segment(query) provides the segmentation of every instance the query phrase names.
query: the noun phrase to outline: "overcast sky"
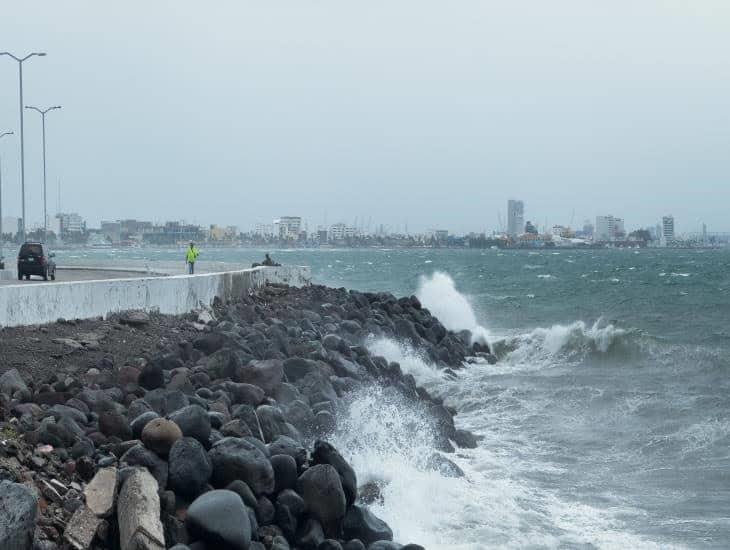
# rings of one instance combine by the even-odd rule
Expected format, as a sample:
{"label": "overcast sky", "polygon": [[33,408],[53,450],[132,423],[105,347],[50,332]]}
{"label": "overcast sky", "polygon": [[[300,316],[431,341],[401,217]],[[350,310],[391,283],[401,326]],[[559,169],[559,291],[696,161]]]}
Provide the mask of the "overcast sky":
{"label": "overcast sky", "polygon": [[[497,229],[508,198],[524,199],[527,218],[539,224],[574,223],[606,213],[624,217],[628,228],[656,223],[663,214],[674,213],[679,231],[730,229],[730,3],[726,0],[653,0],[351,1],[46,1],[1,0],[0,51],[49,53],[24,64],[25,104],[64,106],[47,116],[49,211],[56,212],[58,179],[62,182],[62,211],[78,211],[91,222],[125,217],[156,220],[181,219],[202,223],[236,224],[244,230],[282,215],[302,215],[312,225],[356,220],[416,231],[437,227],[457,232]],[[26,178],[29,222],[42,220],[41,116],[29,111],[26,117]],[[18,130],[17,64],[0,57],[0,131]],[[19,214],[19,140],[1,140],[5,212]]]}

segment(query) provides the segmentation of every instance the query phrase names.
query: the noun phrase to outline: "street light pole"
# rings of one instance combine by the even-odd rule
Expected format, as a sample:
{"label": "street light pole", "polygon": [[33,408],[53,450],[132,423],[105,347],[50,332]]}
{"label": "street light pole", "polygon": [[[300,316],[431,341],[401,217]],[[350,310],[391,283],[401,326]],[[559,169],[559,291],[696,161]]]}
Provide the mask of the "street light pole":
{"label": "street light pole", "polygon": [[0,56],[6,55],[18,62],[19,70],[19,100],[20,122],[21,175],[21,186],[22,208],[21,241],[25,242],[26,230],[25,185],[24,175],[24,136],[23,113],[23,77],[22,66],[23,62],[34,56],[44,57],[47,53],[37,52],[31,53],[22,58],[20,58],[8,52],[0,52]]}
{"label": "street light pole", "polygon": [[44,221],[44,243],[47,239],[47,194],[46,171],[46,136],[45,115],[52,110],[61,109],[61,106],[55,106],[42,110],[33,106],[27,106],[24,108],[34,110],[41,114],[42,118],[43,160],[43,199]]}
{"label": "street light pole", "polygon": [[[3,255],[3,246],[4,242],[3,237],[3,232],[2,209],[2,157],[0,154],[0,263],[2,263]],[[13,132],[5,132],[0,135],[0,140],[4,137],[9,135],[13,135]]]}

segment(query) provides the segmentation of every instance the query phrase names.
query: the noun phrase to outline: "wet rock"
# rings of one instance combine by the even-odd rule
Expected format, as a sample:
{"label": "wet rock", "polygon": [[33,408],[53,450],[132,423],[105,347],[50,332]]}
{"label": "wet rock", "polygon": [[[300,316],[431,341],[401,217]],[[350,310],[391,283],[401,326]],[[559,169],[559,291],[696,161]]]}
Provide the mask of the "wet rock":
{"label": "wet rock", "polygon": [[164,532],[160,517],[160,505],[157,483],[150,473],[144,470],[135,470],[124,482],[120,490],[117,507],[120,543],[121,550],[143,549],[148,550],[163,550],[165,546]]}
{"label": "wet rock", "polygon": [[188,508],[186,519],[186,527],[192,536],[205,542],[207,547],[228,550],[248,550],[251,543],[251,528],[246,509],[239,495],[231,491],[225,490],[214,490],[200,496]]}
{"label": "wet rock", "polygon": [[337,541],[332,539],[328,539],[319,544],[318,550],[343,550],[341,544]]}
{"label": "wet rock", "polygon": [[335,468],[328,464],[321,464],[308,469],[299,477],[297,484],[297,491],[302,497],[311,515],[320,522],[327,533],[337,534],[337,525],[345,515],[346,507],[346,499],[339,474]]}
{"label": "wet rock", "polygon": [[441,474],[443,477],[457,478],[464,477],[464,472],[460,467],[450,460],[442,455],[434,452],[427,461],[426,467]]}
{"label": "wet rock", "polygon": [[178,426],[185,437],[192,437],[205,446],[209,439],[211,431],[211,423],[207,413],[200,405],[190,405],[178,410],[169,415],[169,419]]}
{"label": "wet rock", "polygon": [[275,505],[275,512],[276,524],[280,527],[287,538],[292,539],[297,531],[298,523],[305,511],[306,507],[303,499],[294,490],[284,489],[277,497]]}
{"label": "wet rock", "polygon": [[285,489],[295,489],[298,477],[297,465],[295,459],[288,455],[273,455],[270,460],[274,471],[275,483],[275,492],[278,493]]}
{"label": "wet rock", "polygon": [[393,541],[393,532],[386,523],[378,518],[366,508],[357,505],[349,506],[343,522],[344,535],[348,539],[357,539],[368,545],[378,541]]}
{"label": "wet rock", "polygon": [[28,487],[8,481],[0,481],[0,542],[3,549],[24,550],[30,550],[33,539],[37,509],[37,497]]}
{"label": "wet rock", "polygon": [[145,446],[162,457],[166,457],[175,442],[182,437],[182,433],[179,427],[172,421],[162,418],[157,418],[147,423],[142,432],[141,439]]}
{"label": "wet rock", "polygon": [[357,539],[354,539],[349,541],[343,545],[343,550],[366,550],[366,549],[365,545],[361,541]]}
{"label": "wet rock", "polygon": [[177,493],[193,496],[198,495],[209,481],[212,473],[212,464],[203,446],[194,438],[184,437],[174,443],[170,451],[168,461],[169,468],[168,473],[168,482],[171,488]]}
{"label": "wet rock", "polygon": [[297,545],[303,550],[317,550],[320,544],[324,543],[325,537],[322,526],[316,519],[309,519],[297,533]]}
{"label": "wet rock", "polygon": [[465,448],[472,449],[477,448],[477,439],[475,435],[470,432],[463,430],[459,429],[455,431],[453,439],[456,445],[461,448]]}
{"label": "wet rock", "polygon": [[298,467],[304,464],[307,458],[307,452],[305,448],[292,438],[283,435],[277,437],[268,445],[269,451],[271,456],[278,455],[287,455],[293,457]]}
{"label": "wet rock", "polygon": [[260,496],[257,500],[257,504],[255,508],[255,514],[257,519],[257,523],[262,526],[273,523],[275,516],[275,511],[274,506],[268,498],[264,496]]}
{"label": "wet rock", "polygon": [[226,438],[214,444],[209,454],[213,468],[213,474],[212,479],[215,486],[224,486],[238,479],[244,481],[256,495],[271,493],[275,487],[274,473],[270,462],[264,452],[256,445],[244,439],[236,438]]}
{"label": "wet rock", "polygon": [[337,450],[336,448],[329,443],[321,440],[316,440],[314,447],[314,451],[312,457],[315,464],[328,464],[334,467],[340,477],[345,494],[348,506],[352,505],[357,499],[357,478],[354,470],[350,465]]}
{"label": "wet rock", "polygon": [[235,480],[228,485],[226,489],[234,492],[238,494],[241,498],[246,506],[255,509],[257,504],[257,500],[252,491],[244,481],[240,480]]}
{"label": "wet rock", "polygon": [[256,414],[258,418],[260,428],[264,438],[264,442],[269,443],[279,436],[288,434],[289,431],[286,425],[286,421],[280,409],[276,407],[267,405],[262,405],[256,409]]}

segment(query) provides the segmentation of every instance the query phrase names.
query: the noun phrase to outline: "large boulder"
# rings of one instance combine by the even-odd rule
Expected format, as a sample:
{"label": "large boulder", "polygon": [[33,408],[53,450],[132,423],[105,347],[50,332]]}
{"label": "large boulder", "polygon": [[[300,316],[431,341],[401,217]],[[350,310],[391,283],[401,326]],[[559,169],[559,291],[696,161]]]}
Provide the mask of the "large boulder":
{"label": "large boulder", "polygon": [[268,494],[274,491],[275,485],[274,473],[270,461],[262,450],[255,444],[244,439],[229,437],[216,442],[208,453],[213,467],[212,480],[215,486],[222,487],[238,479],[244,481],[256,495]]}
{"label": "large boulder", "polygon": [[303,498],[311,515],[321,523],[326,533],[337,536],[338,526],[346,512],[346,499],[339,474],[335,468],[328,464],[320,464],[306,470],[299,478],[297,484],[297,491]]}
{"label": "large boulder", "polygon": [[263,405],[256,408],[256,413],[264,440],[264,442],[269,443],[279,436],[288,434],[289,430],[286,424],[286,421],[280,409],[276,407],[268,405]]}
{"label": "large boulder", "polygon": [[320,440],[316,440],[314,447],[313,459],[315,464],[328,464],[334,467],[339,474],[346,497],[348,506],[353,505],[357,498],[357,478],[354,470],[350,465],[337,450],[336,448],[327,442]]}
{"label": "large boulder", "polygon": [[3,480],[0,484],[0,547],[9,550],[30,550],[33,543],[37,505],[37,498],[27,486]]}
{"label": "large boulder", "polygon": [[195,538],[204,542],[207,548],[214,548],[224,550],[248,550],[251,543],[251,527],[247,511],[240,496],[234,492],[226,490],[215,490],[206,493],[197,498],[187,509],[186,526],[189,533]]}
{"label": "large boulder", "polygon": [[278,387],[283,383],[284,374],[283,361],[276,359],[268,359],[266,360],[255,360],[250,362],[246,365],[236,369],[236,381],[255,385],[261,388],[268,395],[273,395]]}
{"label": "large boulder", "polygon": [[353,505],[348,508],[343,524],[344,532],[346,539],[360,539],[364,544],[369,545],[378,541],[393,541],[393,532],[386,523],[378,518],[366,508],[358,505]]}
{"label": "large boulder", "polygon": [[189,437],[185,437],[175,442],[169,454],[168,461],[169,468],[168,479],[169,486],[177,493],[194,496],[200,494],[212,475],[212,464],[202,444],[195,439]]}

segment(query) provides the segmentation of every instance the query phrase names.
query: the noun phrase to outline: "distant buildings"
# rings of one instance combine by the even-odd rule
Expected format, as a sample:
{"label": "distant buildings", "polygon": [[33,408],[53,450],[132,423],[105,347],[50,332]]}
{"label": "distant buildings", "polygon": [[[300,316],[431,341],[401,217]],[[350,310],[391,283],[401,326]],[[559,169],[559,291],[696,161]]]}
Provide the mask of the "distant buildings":
{"label": "distant buildings", "polygon": [[59,220],[59,225],[60,235],[63,236],[69,234],[81,234],[86,232],[86,222],[81,216],[76,213],[59,213],[55,215]]}
{"label": "distant buildings", "polygon": [[298,240],[302,229],[302,218],[293,216],[283,216],[273,223],[278,227],[278,235],[280,240]]}
{"label": "distant buildings", "polygon": [[525,224],[524,217],[524,202],[520,200],[508,200],[508,217],[507,232],[510,237],[515,237],[523,233]]}
{"label": "distant buildings", "polygon": [[594,233],[594,242],[610,242],[625,239],[626,235],[624,223],[623,219],[609,215],[605,216],[597,216]]}
{"label": "distant buildings", "polygon": [[662,223],[661,242],[662,246],[667,246],[673,244],[675,241],[675,223],[673,215],[669,215],[662,218]]}

